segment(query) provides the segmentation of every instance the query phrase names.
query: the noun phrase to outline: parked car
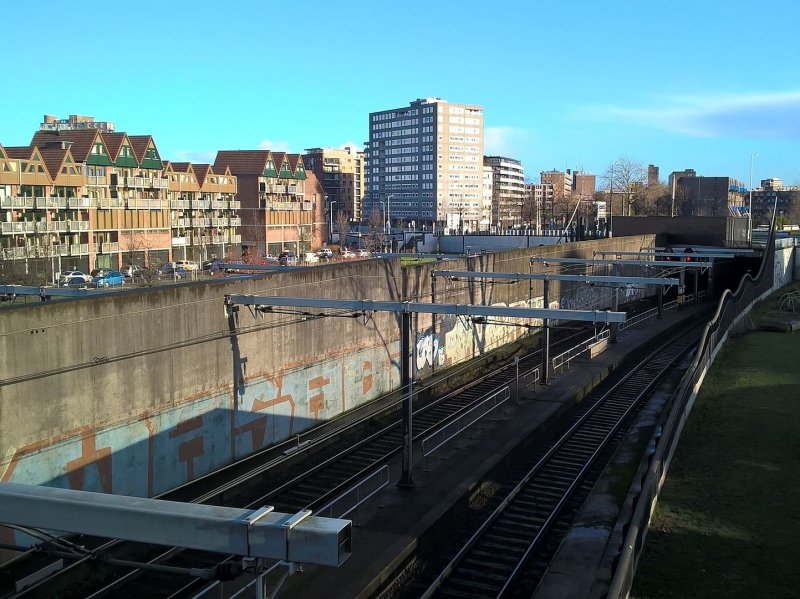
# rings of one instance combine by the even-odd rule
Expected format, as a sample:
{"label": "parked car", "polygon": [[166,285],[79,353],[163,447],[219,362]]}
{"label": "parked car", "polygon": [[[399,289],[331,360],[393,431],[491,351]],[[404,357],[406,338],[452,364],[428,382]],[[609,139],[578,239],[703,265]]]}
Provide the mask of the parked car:
{"label": "parked car", "polygon": [[90,276],[93,277],[104,276],[112,271],[111,269],[103,268],[95,268],[97,269],[93,269],[90,273]]}
{"label": "parked car", "polygon": [[205,271],[216,272],[224,269],[225,261],[219,258],[213,258],[202,263],[202,269]]}
{"label": "parked car", "polygon": [[278,257],[272,254],[267,254],[266,259],[267,263],[270,264],[275,264],[279,263],[279,261]]}
{"label": "parked car", "polygon": [[355,256],[364,258],[370,256],[370,252],[366,249],[362,248],[360,248],[355,251]]}
{"label": "parked car", "polygon": [[78,284],[85,284],[91,282],[91,277],[81,271],[62,271],[59,276],[59,286],[68,286]]}
{"label": "parked car", "polygon": [[147,269],[136,265],[126,265],[121,268],[120,271],[127,278],[132,278],[140,274]]}
{"label": "parked car", "polygon": [[181,267],[188,271],[194,271],[199,270],[199,266],[196,262],[189,260],[176,260],[175,263],[176,266]]}
{"label": "parked car", "polygon": [[101,276],[96,276],[92,278],[92,285],[97,288],[104,287],[120,286],[124,284],[125,277],[121,271],[111,271],[106,274]]}
{"label": "parked car", "polygon": [[355,257],[355,256],[354,252],[349,249],[345,248],[344,247],[341,251],[341,256],[344,258],[351,258]]}
{"label": "parked car", "polygon": [[318,258],[328,260],[333,258],[333,251],[329,248],[323,248],[318,251]]}
{"label": "parked car", "polygon": [[315,263],[319,262],[320,259],[317,253],[313,252],[306,252],[304,255],[304,262],[309,263]]}
{"label": "parked car", "polygon": [[181,276],[189,273],[184,267],[180,266],[173,262],[174,263],[164,263],[159,266],[157,272],[161,275],[171,275],[177,278],[181,278]]}
{"label": "parked car", "polygon": [[278,263],[281,265],[293,265],[297,263],[297,258],[293,251],[284,251],[279,254],[278,259]]}

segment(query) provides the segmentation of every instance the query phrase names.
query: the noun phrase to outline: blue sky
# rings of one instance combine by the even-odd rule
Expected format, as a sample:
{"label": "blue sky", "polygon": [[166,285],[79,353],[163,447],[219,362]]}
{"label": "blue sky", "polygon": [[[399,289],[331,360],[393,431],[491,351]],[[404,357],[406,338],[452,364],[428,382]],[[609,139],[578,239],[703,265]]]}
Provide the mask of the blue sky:
{"label": "blue sky", "polygon": [[119,131],[152,134],[164,159],[210,161],[218,149],[268,148],[297,152],[316,146],[362,145],[367,136],[368,112],[404,106],[418,97],[436,96],[451,101],[485,106],[486,152],[522,159],[529,179],[536,180],[541,170],[579,168],[599,174],[618,157],[659,165],[663,179],[672,170],[692,168],[708,176],[731,176],[748,183],[751,154],[756,153],[752,181],[779,176],[789,183],[800,183],[800,3],[795,0],[709,0],[649,2],[645,0],[536,0],[489,3],[470,0],[385,2],[378,0],[279,2],[268,0],[109,3],[88,0],[70,8],[58,1],[3,0],[4,93],[0,94],[0,145],[27,145],[43,114],[86,114],[115,122]]}

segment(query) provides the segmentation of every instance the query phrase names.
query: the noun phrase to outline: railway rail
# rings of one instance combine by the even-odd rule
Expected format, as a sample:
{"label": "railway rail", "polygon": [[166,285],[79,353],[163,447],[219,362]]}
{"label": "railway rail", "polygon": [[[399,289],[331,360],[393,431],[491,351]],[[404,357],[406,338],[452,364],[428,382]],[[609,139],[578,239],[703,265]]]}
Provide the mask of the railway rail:
{"label": "railway rail", "polygon": [[[162,495],[161,499],[256,508],[268,503],[281,510],[317,509],[388,460],[401,449],[401,428],[399,411],[402,399],[398,398],[375,408],[367,408],[355,421],[314,429]],[[205,568],[210,577],[216,576],[215,565],[226,561],[222,555],[210,561],[207,553],[113,540],[79,537],[69,549],[48,544],[29,551],[0,568],[0,597],[58,597],[148,596],[170,596],[185,584],[176,585],[176,579],[185,582],[189,577],[167,572],[148,571],[143,589],[135,589],[145,570],[119,567],[114,561],[139,562],[155,566]],[[470,407],[484,395],[515,380],[517,370],[513,362],[508,361],[496,369],[440,397],[425,399],[430,389],[422,386],[416,393],[413,433],[416,438],[429,433]],[[596,334],[591,328],[575,330],[565,323],[561,337],[553,342],[555,347],[568,347]],[[19,592],[14,583],[25,576],[49,567],[58,559],[66,559],[65,566]],[[541,350],[519,357],[522,368],[532,368],[541,357]],[[447,375],[452,378],[462,376],[464,368]],[[192,588],[197,586],[197,580],[191,581]]]}
{"label": "railway rail", "polygon": [[[401,449],[399,410],[401,399],[365,410],[357,420],[320,427],[162,495],[162,499],[256,508],[269,503],[284,511],[319,508],[385,463]],[[2,584],[19,578],[21,574],[11,574],[8,568],[0,569],[0,597],[71,597],[149,596],[170,597],[187,596],[205,584],[201,578],[149,571],[114,566],[113,560],[135,561],[163,567],[204,568],[208,577],[220,576],[231,562],[229,557],[175,548],[156,548],[122,541],[80,538],[83,553],[59,571],[24,590],[9,592]],[[417,440],[443,427],[496,390],[519,380],[519,373],[529,373],[541,360],[541,350],[520,357],[518,365],[510,361],[491,372],[441,397],[424,400],[427,389],[419,389],[415,403],[413,435]],[[591,329],[571,330],[565,326],[560,339],[553,338],[554,351],[572,347],[599,333]],[[27,559],[14,560],[29,572],[41,569],[54,560],[46,551],[31,551]]]}
{"label": "railway rail", "polygon": [[439,571],[437,576],[426,585],[420,580],[415,581],[409,595],[425,597],[493,597],[530,596],[549,561],[549,554],[557,545],[549,535],[557,527],[562,534],[568,526],[561,517],[570,506],[570,522],[575,509],[569,502],[580,492],[586,493],[604,465],[602,456],[607,457],[623,437],[624,429],[650,393],[677,360],[696,344],[700,335],[700,326],[695,326],[662,345],[641,360],[611,388],[595,394],[565,433],[555,441],[510,490],[494,500],[494,509],[472,535]]}

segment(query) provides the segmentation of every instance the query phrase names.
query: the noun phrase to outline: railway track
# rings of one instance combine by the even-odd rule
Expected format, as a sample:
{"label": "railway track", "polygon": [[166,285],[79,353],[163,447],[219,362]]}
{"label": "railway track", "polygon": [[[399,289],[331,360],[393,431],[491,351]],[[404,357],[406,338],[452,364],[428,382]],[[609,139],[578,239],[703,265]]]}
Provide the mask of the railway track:
{"label": "railway track", "polygon": [[[162,499],[256,508],[268,503],[285,512],[317,508],[387,461],[401,449],[401,427],[397,401],[369,412],[361,419],[326,432],[316,430],[252,456],[217,472],[162,495]],[[134,561],[157,566],[207,568],[207,575],[215,576],[214,566],[231,562],[224,557],[195,551],[151,546],[120,541],[80,537],[77,541],[81,548],[64,569],[19,592],[13,591],[13,581],[49,565],[54,559],[67,557],[68,551],[47,545],[47,551],[36,550],[12,563],[21,567],[13,572],[7,565],[0,569],[0,597],[102,597],[133,596],[164,597],[181,596],[202,585],[199,579],[172,571],[160,573],[123,567],[113,561]],[[415,404],[413,435],[418,438],[431,432],[469,408],[489,393],[510,383],[517,376],[514,364],[510,362],[444,396]],[[565,326],[560,339],[553,338],[554,351],[571,346],[596,334],[590,329],[574,331]],[[520,369],[532,368],[541,358],[541,351],[520,357]]]}
{"label": "railway track", "polygon": [[445,564],[426,580],[417,579],[400,595],[419,597],[492,597],[531,596],[549,561],[550,556],[603,467],[606,459],[624,436],[624,430],[645,399],[675,362],[698,341],[700,326],[690,328],[656,349],[629,369],[622,379],[609,388],[600,387],[584,405],[567,431],[547,449],[506,493],[498,494],[490,507],[491,513]]}

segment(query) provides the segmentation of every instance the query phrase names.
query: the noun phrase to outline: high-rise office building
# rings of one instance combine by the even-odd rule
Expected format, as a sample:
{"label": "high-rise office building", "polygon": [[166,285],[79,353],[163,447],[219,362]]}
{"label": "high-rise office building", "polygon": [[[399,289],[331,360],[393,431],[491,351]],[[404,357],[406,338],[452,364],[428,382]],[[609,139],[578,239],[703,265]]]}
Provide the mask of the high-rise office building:
{"label": "high-rise office building", "polygon": [[484,165],[492,168],[493,176],[492,220],[495,226],[500,225],[501,228],[508,228],[522,223],[522,209],[526,194],[526,190],[524,178],[524,168],[520,161],[510,158],[498,156],[485,156]]}
{"label": "high-rise office building", "polygon": [[369,138],[365,152],[367,175],[364,214],[366,220],[374,209],[381,211],[385,220],[410,222],[447,229],[459,229],[463,224],[481,221],[484,131],[483,108],[476,105],[454,104],[438,98],[427,98],[413,101],[406,107],[371,113],[369,117]]}

